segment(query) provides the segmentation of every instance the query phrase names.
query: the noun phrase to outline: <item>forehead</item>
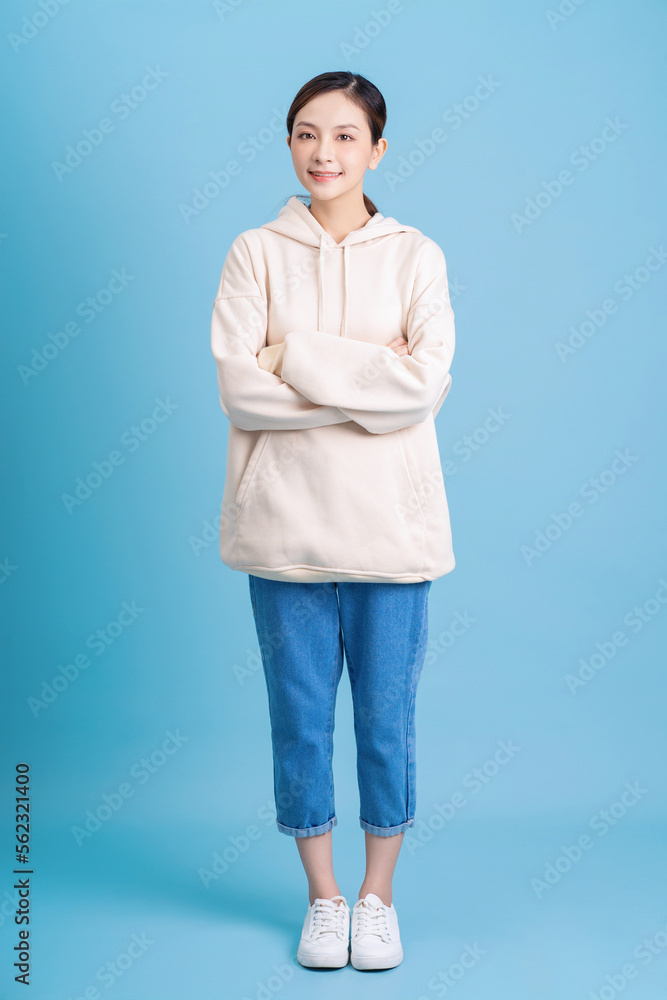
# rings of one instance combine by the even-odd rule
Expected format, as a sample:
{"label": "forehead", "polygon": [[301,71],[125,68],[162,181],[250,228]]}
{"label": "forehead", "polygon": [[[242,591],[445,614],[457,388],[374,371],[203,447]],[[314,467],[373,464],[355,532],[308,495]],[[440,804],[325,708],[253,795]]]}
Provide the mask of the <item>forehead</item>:
{"label": "forehead", "polygon": [[342,91],[331,91],[324,94],[318,95],[302,107],[296,117],[296,121],[308,121],[319,127],[326,129],[336,127],[341,124],[355,124],[360,128],[368,128],[366,117],[362,109],[348,98]]}

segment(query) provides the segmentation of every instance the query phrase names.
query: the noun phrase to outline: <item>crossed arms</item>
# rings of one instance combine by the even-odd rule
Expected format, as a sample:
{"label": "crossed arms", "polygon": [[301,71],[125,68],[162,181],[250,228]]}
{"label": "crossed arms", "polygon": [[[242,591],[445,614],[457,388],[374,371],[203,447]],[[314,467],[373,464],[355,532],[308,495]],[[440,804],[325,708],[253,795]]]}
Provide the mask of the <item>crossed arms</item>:
{"label": "crossed arms", "polygon": [[391,347],[311,330],[290,330],[281,344],[263,347],[267,325],[267,302],[253,274],[245,240],[238,236],[227,255],[213,308],[211,343],[217,367],[221,407],[230,421],[243,430],[300,429],[353,421],[371,433],[386,433],[418,423],[437,413],[451,386],[450,370],[455,346],[454,317],[449,298],[445,258],[439,246],[429,239],[422,247],[406,327],[407,353],[399,356]]}

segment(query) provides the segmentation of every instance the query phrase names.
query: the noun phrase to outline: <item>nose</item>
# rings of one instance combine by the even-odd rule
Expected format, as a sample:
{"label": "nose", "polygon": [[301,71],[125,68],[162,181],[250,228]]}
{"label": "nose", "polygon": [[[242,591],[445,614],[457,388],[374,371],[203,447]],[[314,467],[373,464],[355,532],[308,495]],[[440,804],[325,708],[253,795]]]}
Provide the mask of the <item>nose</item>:
{"label": "nose", "polygon": [[330,144],[328,139],[323,138],[320,141],[315,150],[313,158],[317,163],[332,163],[334,158],[331,151]]}

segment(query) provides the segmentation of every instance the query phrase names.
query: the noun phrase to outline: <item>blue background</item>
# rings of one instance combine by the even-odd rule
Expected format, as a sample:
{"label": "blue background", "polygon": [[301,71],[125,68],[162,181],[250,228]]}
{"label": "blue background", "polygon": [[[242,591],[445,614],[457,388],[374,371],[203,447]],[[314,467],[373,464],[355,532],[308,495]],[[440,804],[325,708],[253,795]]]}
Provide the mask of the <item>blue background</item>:
{"label": "blue background", "polygon": [[[3,102],[2,300],[5,334],[2,398],[7,461],[0,598],[5,624],[0,942],[5,998],[29,995],[14,981],[14,767],[31,763],[32,997],[48,1000],[100,995],[125,1000],[338,996],[342,986],[365,997],[553,1000],[580,997],[664,998],[667,979],[665,736],[665,261],[651,255],[667,238],[664,193],[667,11],[663,2],[408,2],[393,4],[177,0],[71,0],[49,16],[38,3],[5,0],[0,8]],[[235,235],[275,217],[287,197],[300,191],[285,141],[284,113],[305,80],[333,68],[362,72],[382,90],[388,106],[387,153],[365,188],[381,212],[416,226],[443,246],[458,329],[452,391],[437,419],[458,566],[431,587],[429,651],[417,702],[418,823],[402,847],[393,888],[406,956],[400,968],[360,980],[352,967],[323,977],[295,962],[308,891],[295,846],[275,829],[268,707],[245,576],[220,562],[215,525],[223,492],[226,433],[210,347],[210,315],[224,258]],[[345,672],[339,691],[335,744],[337,879],[352,903],[364,877],[349,682]],[[105,117],[115,128],[60,178],[54,165]],[[114,451],[121,456],[86,499],[68,510],[63,497]],[[188,219],[184,207],[233,159],[241,169]],[[113,111],[152,66],[167,75],[133,109]],[[611,299],[614,309],[562,360],[557,350]],[[80,845],[73,833],[106,797],[117,806]],[[96,970],[126,953],[134,935],[146,943],[105,986]],[[199,873],[225,852],[229,866],[205,887]],[[448,820],[436,809],[459,791],[466,801]],[[591,845],[574,863],[563,852],[586,833]],[[492,763],[501,739],[518,748],[503,765]],[[76,308],[91,295],[100,309],[89,323]],[[469,968],[455,964],[468,945],[481,957]],[[169,732],[184,738],[175,753],[160,753]],[[496,81],[484,100],[473,98],[481,78]],[[594,817],[611,808],[613,823],[604,829]],[[619,806],[627,782],[642,790]],[[107,294],[114,270],[129,277]],[[581,506],[568,526],[562,516],[574,502]],[[63,676],[84,653],[89,665]],[[537,199],[531,222],[516,222]],[[561,170],[572,180],[554,194]],[[447,139],[427,146],[436,127]],[[151,755],[153,774],[136,770]],[[108,643],[88,644],[99,629]],[[531,557],[539,531],[547,541]]]}

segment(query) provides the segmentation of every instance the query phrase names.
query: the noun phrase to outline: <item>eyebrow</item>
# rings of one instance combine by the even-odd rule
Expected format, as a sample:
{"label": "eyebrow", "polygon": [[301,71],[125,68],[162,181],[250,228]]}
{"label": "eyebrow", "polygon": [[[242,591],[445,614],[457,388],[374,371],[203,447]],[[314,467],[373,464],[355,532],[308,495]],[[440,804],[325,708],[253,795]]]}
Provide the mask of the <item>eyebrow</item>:
{"label": "eyebrow", "polygon": [[[342,128],[349,128],[358,129],[360,127],[352,123],[343,124],[334,126],[335,129]],[[312,123],[301,121],[296,123],[294,127],[304,126],[308,126],[314,128],[318,127]]]}

